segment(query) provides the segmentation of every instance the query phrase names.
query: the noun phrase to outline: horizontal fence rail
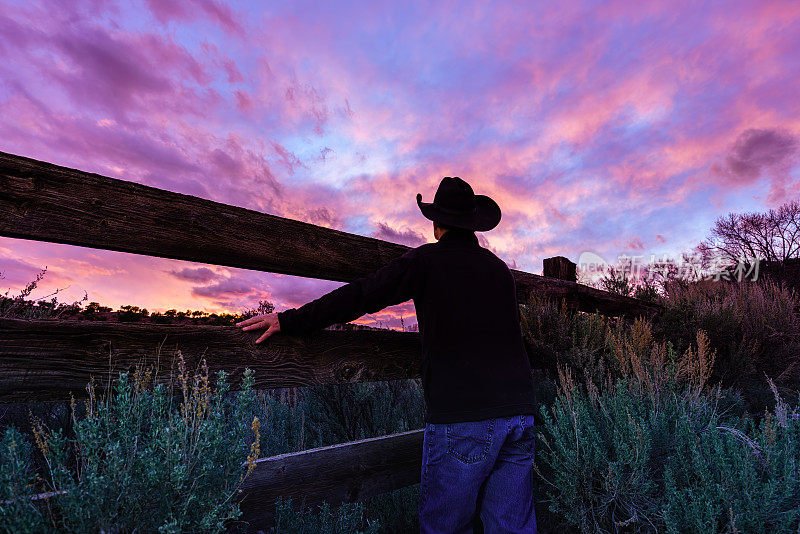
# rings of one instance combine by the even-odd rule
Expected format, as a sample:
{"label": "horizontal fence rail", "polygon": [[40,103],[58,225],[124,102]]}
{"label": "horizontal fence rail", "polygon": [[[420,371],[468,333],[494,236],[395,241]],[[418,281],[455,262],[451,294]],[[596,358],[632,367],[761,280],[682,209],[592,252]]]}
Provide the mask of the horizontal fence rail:
{"label": "horizontal fence rail", "polygon": [[271,526],[274,520],[274,503],[278,496],[291,497],[293,506],[302,505],[306,506],[319,504],[326,500],[333,505],[343,502],[360,501],[379,494],[415,484],[420,482],[422,444],[424,430],[420,429],[405,432],[276,456],[257,460],[255,468],[244,481],[242,489],[246,495],[241,503],[242,519],[260,527]]}
{"label": "horizontal fence rail", "polygon": [[198,369],[201,359],[205,357],[210,373],[225,369],[236,389],[245,367],[255,370],[255,384],[258,389],[411,378],[420,376],[421,349],[419,333],[375,330],[343,331],[321,330],[306,336],[293,337],[278,333],[259,345],[254,343],[258,335],[233,326],[175,325],[139,324],[95,321],[7,319],[0,318],[0,402],[68,399],[71,391],[77,398],[85,396],[85,389],[92,375],[97,384],[140,362],[157,366],[157,374],[167,377],[180,349],[188,369]]}
{"label": "horizontal fence rail", "polygon": [[[349,282],[374,271],[407,251],[409,247],[204,199],[0,152],[0,235],[5,236],[67,244],[344,282]],[[656,314],[659,308],[638,300],[567,281],[513,270],[519,302],[526,302],[531,292],[567,303],[583,311],[628,316]]]}

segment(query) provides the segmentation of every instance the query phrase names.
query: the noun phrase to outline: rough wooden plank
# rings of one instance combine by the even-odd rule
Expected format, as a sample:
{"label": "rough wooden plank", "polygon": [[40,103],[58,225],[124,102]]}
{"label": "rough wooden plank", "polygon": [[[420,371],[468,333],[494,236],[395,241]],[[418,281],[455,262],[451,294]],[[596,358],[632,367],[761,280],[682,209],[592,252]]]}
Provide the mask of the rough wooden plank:
{"label": "rough wooden plank", "polygon": [[[373,272],[392,259],[406,252],[409,247],[229,205],[55,165],[11,154],[0,152],[0,235],[4,236],[60,243],[235,267],[347,282]],[[513,270],[521,303],[531,290],[550,298],[565,298],[569,304],[585,311],[596,311],[612,315],[652,315],[658,308],[629,297],[624,297],[578,284]]]}
{"label": "rough wooden plank", "polygon": [[333,505],[343,502],[361,501],[375,495],[419,483],[420,477],[423,429],[406,432],[260,459],[243,484],[242,519],[250,524],[250,532],[265,529],[274,524],[274,503],[278,496],[291,497],[293,506],[311,506],[327,501]]}
{"label": "rough wooden plank", "polygon": [[373,271],[406,251],[408,247],[188,195],[173,192],[0,152],[0,235],[133,253],[347,282]]}
{"label": "rough wooden plank", "polygon": [[255,369],[256,386],[260,388],[283,387],[412,378],[420,375],[421,347],[418,333],[374,330],[352,331],[318,331],[308,336],[294,337],[278,333],[259,345],[254,343],[259,334],[231,326],[173,325],[136,324],[67,320],[0,319],[0,402],[68,399],[70,391],[77,397],[85,396],[85,387],[93,374],[98,387],[139,361],[157,365],[165,383],[180,349],[190,370],[196,368],[204,356],[211,372],[223,369],[231,374],[230,380],[237,385],[245,368]]}
{"label": "rough wooden plank", "polygon": [[564,299],[569,306],[585,312],[615,316],[619,315],[631,318],[638,316],[653,317],[661,311],[662,307],[633,298],[605,291],[574,282],[545,277],[512,269],[516,282],[517,298],[520,303],[528,302],[531,294],[541,295],[559,302]]}

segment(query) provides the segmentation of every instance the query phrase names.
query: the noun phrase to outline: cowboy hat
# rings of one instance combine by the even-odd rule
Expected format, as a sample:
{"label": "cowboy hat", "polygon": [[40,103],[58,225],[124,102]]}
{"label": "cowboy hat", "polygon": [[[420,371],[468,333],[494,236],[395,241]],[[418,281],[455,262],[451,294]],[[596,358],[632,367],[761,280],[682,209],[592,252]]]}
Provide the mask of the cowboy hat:
{"label": "cowboy hat", "polygon": [[418,192],[416,196],[417,203],[423,215],[430,220],[449,226],[477,231],[488,231],[495,227],[501,219],[501,211],[497,203],[487,195],[475,195],[470,185],[459,177],[445,177],[441,180],[432,203],[422,202],[422,195]]}

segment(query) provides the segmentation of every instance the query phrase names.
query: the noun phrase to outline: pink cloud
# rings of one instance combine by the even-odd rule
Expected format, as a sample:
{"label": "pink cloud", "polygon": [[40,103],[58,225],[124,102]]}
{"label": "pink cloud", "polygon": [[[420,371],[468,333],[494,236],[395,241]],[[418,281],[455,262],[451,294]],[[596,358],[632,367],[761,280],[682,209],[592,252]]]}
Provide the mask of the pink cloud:
{"label": "pink cloud", "polygon": [[229,33],[235,35],[242,35],[244,31],[238,17],[229,6],[214,0],[197,0],[193,1],[183,0],[144,0],[151,12],[159,22],[164,23],[173,21],[182,22],[191,21],[203,15],[219,25]]}
{"label": "pink cloud", "polygon": [[247,93],[238,89],[234,94],[235,94],[237,108],[244,113],[249,112],[253,110],[255,105],[251,96]]}
{"label": "pink cloud", "polygon": [[379,239],[414,247],[427,243],[427,240],[419,233],[411,229],[403,230],[397,230],[383,222],[378,222],[378,230],[372,234],[372,237]]}

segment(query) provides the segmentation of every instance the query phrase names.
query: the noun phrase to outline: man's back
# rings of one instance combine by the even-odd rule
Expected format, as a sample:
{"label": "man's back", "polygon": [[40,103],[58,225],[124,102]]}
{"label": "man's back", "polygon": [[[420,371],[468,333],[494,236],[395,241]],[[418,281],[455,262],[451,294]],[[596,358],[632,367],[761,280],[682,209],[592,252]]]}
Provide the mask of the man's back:
{"label": "man's back", "polygon": [[480,246],[474,233],[450,230],[444,234],[438,242],[417,247],[421,282],[414,300],[422,341],[423,355],[421,371],[428,411],[425,422],[441,423],[475,420],[516,414],[535,413],[535,397],[530,366],[522,339],[514,278],[506,264],[490,251]]}
{"label": "man's back", "polygon": [[358,279],[298,308],[278,313],[281,331],[294,335],[308,333],[335,323],[346,322],[413,298],[417,315],[422,344],[421,372],[427,409],[426,422],[458,422],[515,414],[534,414],[536,405],[530,366],[521,335],[513,275],[503,261],[479,244],[474,233],[449,230],[435,243],[425,244],[410,250],[373,273]]}
{"label": "man's back", "polygon": [[423,215],[433,222],[435,242],[414,247],[377,270],[300,307],[242,322],[246,329],[261,325],[294,335],[309,333],[338,322],[345,322],[412,299],[415,304],[422,344],[421,372],[427,409],[421,462],[419,512],[421,532],[469,532],[478,517],[488,532],[537,532],[533,496],[534,427],[536,403],[530,368],[521,333],[514,279],[506,264],[480,245],[473,231],[489,231],[499,223],[502,211],[490,196],[476,195],[469,184],[457,177],[443,177],[432,203],[424,203],[419,192],[416,201]]}

